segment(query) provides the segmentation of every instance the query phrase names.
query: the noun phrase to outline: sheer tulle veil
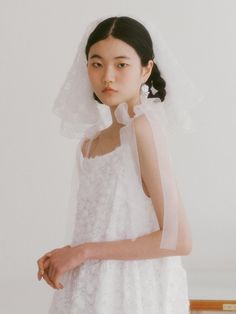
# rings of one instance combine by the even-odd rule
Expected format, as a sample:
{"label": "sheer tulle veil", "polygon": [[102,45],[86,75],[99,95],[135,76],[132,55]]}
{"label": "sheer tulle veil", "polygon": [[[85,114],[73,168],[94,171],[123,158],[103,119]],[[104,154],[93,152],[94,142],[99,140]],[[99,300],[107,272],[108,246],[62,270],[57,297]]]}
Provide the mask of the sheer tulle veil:
{"label": "sheer tulle veil", "polygon": [[[166,44],[157,22],[144,21],[134,16],[128,15],[144,25],[151,35],[154,51],[154,61],[157,65],[163,78],[166,82],[166,96],[163,102],[158,99],[148,99],[144,91],[140,89],[141,103],[135,107],[135,115],[145,115],[151,127],[156,155],[155,157],[160,171],[164,201],[164,215],[163,234],[160,248],[176,249],[177,236],[180,221],[186,221],[186,213],[180,196],[172,167],[172,158],[168,146],[168,138],[171,133],[181,132],[186,133],[196,131],[196,125],[193,124],[192,109],[204,101],[203,95],[190,78]],[[82,165],[80,146],[83,139],[91,136],[111,123],[111,119],[109,107],[96,101],[93,97],[93,92],[88,77],[86,63],[85,48],[89,35],[99,23],[110,16],[105,16],[89,23],[79,43],[75,58],[55,100],[52,110],[61,120],[60,133],[66,137],[76,139],[78,143],[74,167],[72,173],[70,201],[69,202],[66,241],[70,241],[73,228],[73,224],[76,213],[77,200],[80,181],[80,173]],[[122,103],[117,106],[116,117],[128,127],[122,131],[125,147],[131,147],[125,151],[130,157],[127,167],[127,176],[137,176],[141,181],[137,148],[134,144],[135,140],[132,120],[127,115],[127,103]],[[136,173],[130,173],[131,162],[136,163]],[[135,196],[134,189],[129,191],[130,203]]]}

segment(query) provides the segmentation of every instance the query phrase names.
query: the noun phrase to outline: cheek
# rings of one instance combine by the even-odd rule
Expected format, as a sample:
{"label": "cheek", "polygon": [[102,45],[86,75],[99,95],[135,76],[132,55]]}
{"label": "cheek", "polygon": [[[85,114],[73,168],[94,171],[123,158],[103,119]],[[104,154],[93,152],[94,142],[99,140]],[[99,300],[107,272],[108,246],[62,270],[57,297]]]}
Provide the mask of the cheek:
{"label": "cheek", "polygon": [[127,71],[126,72],[124,76],[124,80],[129,81],[131,83],[137,84],[135,83],[139,82],[140,78],[140,72],[138,71],[138,67],[136,67]]}
{"label": "cheek", "polygon": [[135,90],[139,87],[140,83],[140,73],[139,73],[135,71],[130,71],[132,72],[127,73],[127,76],[126,74],[122,81],[127,88],[128,89],[132,88],[132,90],[135,89]]}
{"label": "cheek", "polygon": [[88,70],[88,77],[90,81],[93,86],[97,84],[98,80],[98,74],[94,71]]}

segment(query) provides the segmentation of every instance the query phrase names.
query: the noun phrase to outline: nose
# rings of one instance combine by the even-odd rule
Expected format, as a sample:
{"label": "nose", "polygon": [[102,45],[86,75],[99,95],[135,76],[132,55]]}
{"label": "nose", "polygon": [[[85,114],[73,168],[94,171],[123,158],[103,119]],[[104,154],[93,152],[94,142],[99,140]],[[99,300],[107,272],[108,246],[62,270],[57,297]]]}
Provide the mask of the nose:
{"label": "nose", "polygon": [[103,79],[104,83],[107,84],[112,83],[114,80],[114,73],[112,67],[107,66],[107,67],[104,68]]}

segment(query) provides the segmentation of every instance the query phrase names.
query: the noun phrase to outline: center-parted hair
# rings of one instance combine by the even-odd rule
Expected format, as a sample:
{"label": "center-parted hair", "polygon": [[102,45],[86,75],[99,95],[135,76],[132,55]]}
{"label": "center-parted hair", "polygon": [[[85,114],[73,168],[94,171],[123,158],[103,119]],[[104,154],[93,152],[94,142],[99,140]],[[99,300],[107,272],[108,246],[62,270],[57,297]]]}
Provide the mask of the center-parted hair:
{"label": "center-parted hair", "polygon": [[[153,45],[151,37],[149,33],[143,24],[134,19],[127,16],[123,16],[119,17],[111,17],[106,19],[99,23],[93,31],[89,36],[86,45],[85,52],[87,61],[90,47],[98,41],[106,39],[110,35],[117,39],[119,39],[123,41],[135,49],[140,58],[142,66],[147,66],[149,60],[153,60],[155,56],[154,57]],[[148,98],[160,98],[163,102],[167,91],[165,89],[166,84],[165,80],[161,76],[161,74],[155,62],[154,62],[151,74],[148,79],[145,83],[149,87],[149,91]],[[101,103],[102,103],[94,92],[93,94],[94,99]],[[153,94],[151,87],[158,91]]]}

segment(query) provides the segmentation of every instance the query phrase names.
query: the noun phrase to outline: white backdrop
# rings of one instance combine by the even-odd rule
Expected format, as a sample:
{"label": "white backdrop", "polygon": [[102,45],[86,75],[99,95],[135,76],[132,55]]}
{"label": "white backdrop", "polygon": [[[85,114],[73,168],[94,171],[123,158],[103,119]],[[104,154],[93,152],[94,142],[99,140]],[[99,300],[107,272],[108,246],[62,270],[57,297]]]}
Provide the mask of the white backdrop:
{"label": "white backdrop", "polygon": [[164,0],[142,1],[138,4],[136,0],[124,1],[101,0],[88,5],[87,1],[66,0],[0,0],[0,46],[1,50],[0,67],[0,122],[1,126],[0,139],[1,144],[0,181],[1,186],[0,213],[0,277],[0,312],[5,314],[22,313],[47,314],[53,291],[44,281],[37,282],[37,259],[47,251],[65,244],[65,222],[76,141],[63,138],[59,133],[59,119],[50,113],[54,99],[74,58],[79,40],[88,22],[101,15],[135,15],[145,19],[157,19],[166,41],[186,70],[205,95],[207,105],[195,109],[195,117],[199,127],[198,133],[187,137],[175,145],[179,147],[176,162],[180,185],[191,222],[193,235],[193,250],[191,254],[182,258],[188,273],[190,298],[236,298],[236,255],[235,250],[236,230],[235,226],[236,212],[235,188],[236,184],[236,151],[235,144],[236,124],[235,120],[236,76],[236,42],[235,38],[236,20],[236,0],[180,0],[176,1]]}

